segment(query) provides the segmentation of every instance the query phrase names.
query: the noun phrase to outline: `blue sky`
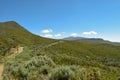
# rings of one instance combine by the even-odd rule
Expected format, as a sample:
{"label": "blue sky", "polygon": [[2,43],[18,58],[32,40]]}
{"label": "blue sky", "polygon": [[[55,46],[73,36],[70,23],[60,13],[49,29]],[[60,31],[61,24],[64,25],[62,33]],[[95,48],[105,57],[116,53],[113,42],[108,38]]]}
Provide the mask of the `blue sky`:
{"label": "blue sky", "polygon": [[98,37],[103,38],[107,40],[115,41],[120,42],[120,0],[0,0],[0,22],[11,21],[16,21],[30,31],[35,34],[47,37],[56,38],[62,38],[68,36],[73,36],[92,37]]}

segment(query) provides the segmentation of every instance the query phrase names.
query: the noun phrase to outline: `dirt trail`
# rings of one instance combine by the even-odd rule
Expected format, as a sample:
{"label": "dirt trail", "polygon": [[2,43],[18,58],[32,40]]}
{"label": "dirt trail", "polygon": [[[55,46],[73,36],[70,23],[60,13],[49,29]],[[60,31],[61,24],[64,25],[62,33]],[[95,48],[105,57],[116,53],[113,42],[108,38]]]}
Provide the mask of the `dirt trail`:
{"label": "dirt trail", "polygon": [[[14,53],[8,56],[7,56],[1,60],[5,61],[12,58],[16,58],[14,57],[18,55],[23,51],[24,47],[20,47],[16,49],[12,49],[14,50]],[[4,70],[4,64],[0,64],[0,80],[4,80],[2,78],[2,74]]]}
{"label": "dirt trail", "polygon": [[19,55],[23,50],[24,47],[21,47],[17,48],[12,48],[11,51],[13,54],[10,55],[5,57],[5,58],[2,59],[2,61],[5,61],[12,58],[15,58],[15,56]]}
{"label": "dirt trail", "polygon": [[43,48],[48,48],[52,46],[56,45],[60,43],[63,43],[65,41],[57,41],[59,42],[55,42],[48,45]]}
{"label": "dirt trail", "polygon": [[0,64],[0,80],[2,80],[2,74],[4,69],[4,65],[2,64]]}
{"label": "dirt trail", "polygon": [[[13,48],[11,49],[13,53],[13,54],[10,55],[5,57],[3,60],[9,60],[7,59],[16,58],[14,57],[18,55],[23,51],[24,47],[19,47],[17,48]],[[50,44],[44,47],[47,48],[48,48],[55,45],[60,44],[58,43],[63,43],[65,41],[57,41],[59,42],[55,42]],[[2,80],[2,75],[4,68],[4,64],[0,64],[0,80]],[[46,80],[50,80],[47,78],[43,79]]]}
{"label": "dirt trail", "polygon": [[14,48],[11,48],[11,51],[9,52],[16,54],[14,53],[18,54],[22,52],[23,51],[23,47],[18,47]]}
{"label": "dirt trail", "polygon": [[18,53],[21,53],[22,52],[24,47],[19,47],[18,49]]}

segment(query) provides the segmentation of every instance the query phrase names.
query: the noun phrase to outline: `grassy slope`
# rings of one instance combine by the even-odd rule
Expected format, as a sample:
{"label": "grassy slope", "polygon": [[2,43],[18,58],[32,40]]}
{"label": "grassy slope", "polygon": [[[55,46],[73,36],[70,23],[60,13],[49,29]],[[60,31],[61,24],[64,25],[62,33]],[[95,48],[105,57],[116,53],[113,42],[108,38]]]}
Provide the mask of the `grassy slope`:
{"label": "grassy slope", "polygon": [[43,45],[48,44],[55,41],[55,40],[48,39],[40,37],[31,33],[15,22],[13,21],[8,22],[0,23],[0,54],[4,54],[8,53],[11,47],[15,47],[19,45],[23,46],[26,45],[40,44]]}
{"label": "grassy slope", "polygon": [[[99,71],[100,69],[102,73],[101,74],[105,76],[105,79],[103,80],[114,80],[119,76],[118,74],[120,70],[119,71],[120,63],[120,47],[108,44],[99,43],[83,42],[78,42],[62,41],[48,39],[37,36],[34,35],[29,32],[15,22],[9,22],[5,23],[0,23],[0,44],[1,54],[4,50],[5,51],[6,46],[10,45],[10,47],[14,46],[15,45],[20,45],[25,47],[23,53],[17,56],[13,59],[10,59],[14,62],[11,64],[17,64],[22,65],[32,61],[30,60],[36,56],[45,55],[52,59],[55,63],[57,65],[79,65],[83,67],[86,67],[88,70],[88,72],[90,68],[99,68]],[[6,63],[7,67],[10,67],[7,65]],[[14,66],[14,67],[18,68],[15,66]],[[112,79],[109,79],[110,78]]]}
{"label": "grassy slope", "polygon": [[1,39],[0,37],[1,41],[2,39],[8,41],[8,42],[12,41],[10,42],[15,42],[21,44],[19,43],[24,44],[29,44],[27,45],[32,44],[37,44],[46,43],[50,43],[50,41],[54,41],[53,40],[40,37],[40,36],[35,35],[31,33],[21,26],[15,22],[13,21],[8,22],[0,23],[0,35]]}
{"label": "grassy slope", "polygon": [[[91,70],[95,68],[96,69],[101,72],[102,78],[102,80],[117,80],[117,79],[119,75],[120,69],[119,70],[120,64],[120,50],[118,46],[114,46],[109,44],[105,44],[89,43],[90,42],[86,43],[80,42],[81,43],[74,42],[70,42],[62,41],[57,43],[59,44],[52,45],[53,43],[49,44],[48,46],[51,45],[53,46],[48,47],[46,46],[44,48],[40,46],[37,46],[35,50],[34,47],[34,45],[32,48],[26,47],[23,53],[19,55],[14,59],[12,60],[16,63],[20,62],[19,66],[20,65],[25,64],[31,61],[31,59],[37,56],[45,55],[52,59],[55,63],[57,65],[80,65],[82,67],[86,68],[88,74],[92,72]],[[33,71],[32,73],[34,73]]]}

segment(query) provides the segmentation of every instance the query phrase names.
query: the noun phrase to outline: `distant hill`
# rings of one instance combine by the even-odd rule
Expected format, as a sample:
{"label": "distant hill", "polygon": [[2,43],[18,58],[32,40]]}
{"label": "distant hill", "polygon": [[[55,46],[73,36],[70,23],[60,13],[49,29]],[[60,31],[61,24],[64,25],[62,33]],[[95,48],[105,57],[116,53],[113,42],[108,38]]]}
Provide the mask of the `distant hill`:
{"label": "distant hill", "polygon": [[116,45],[120,45],[120,43],[118,42],[113,42],[106,40],[105,40],[101,38],[91,38],[79,37],[65,37],[67,38],[63,38],[63,40],[74,41],[79,42],[83,41],[81,42],[91,42],[102,43],[106,43]]}
{"label": "distant hill", "polygon": [[79,37],[66,37],[68,38],[63,38],[64,40],[77,41],[94,41],[92,42],[96,41],[94,42],[101,41],[106,41],[101,38],[91,38]]}
{"label": "distant hill", "polygon": [[63,40],[67,40],[74,41],[84,39],[84,37],[74,37],[70,36],[70,37],[63,38]]}

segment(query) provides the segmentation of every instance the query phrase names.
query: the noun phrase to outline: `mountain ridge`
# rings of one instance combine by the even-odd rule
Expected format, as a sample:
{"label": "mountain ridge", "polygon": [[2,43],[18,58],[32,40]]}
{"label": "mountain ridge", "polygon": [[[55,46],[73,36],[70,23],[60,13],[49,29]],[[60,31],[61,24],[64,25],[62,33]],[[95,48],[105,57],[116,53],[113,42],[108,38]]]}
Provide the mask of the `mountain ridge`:
{"label": "mountain ridge", "polygon": [[116,45],[120,45],[120,42],[114,42],[107,40],[105,40],[101,38],[93,38],[81,37],[75,37],[71,36],[69,37],[63,38],[63,40],[73,41],[78,42],[82,42],[80,41],[85,42],[93,42],[102,43],[106,43]]}
{"label": "mountain ridge", "polygon": [[73,41],[86,40],[98,40],[103,41],[107,41],[109,40],[105,40],[101,38],[93,38],[81,37],[75,37],[71,36],[69,37],[63,38],[63,40],[69,40]]}

